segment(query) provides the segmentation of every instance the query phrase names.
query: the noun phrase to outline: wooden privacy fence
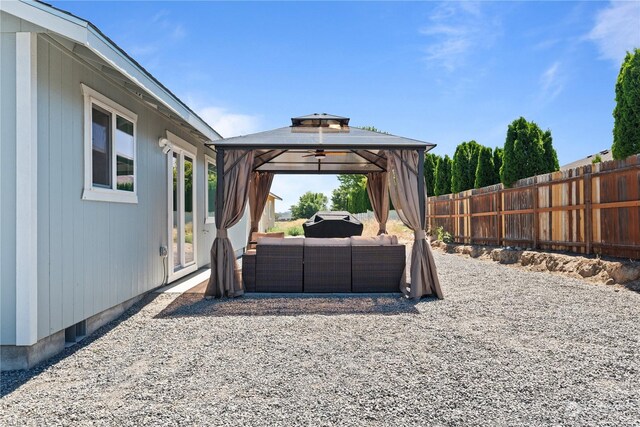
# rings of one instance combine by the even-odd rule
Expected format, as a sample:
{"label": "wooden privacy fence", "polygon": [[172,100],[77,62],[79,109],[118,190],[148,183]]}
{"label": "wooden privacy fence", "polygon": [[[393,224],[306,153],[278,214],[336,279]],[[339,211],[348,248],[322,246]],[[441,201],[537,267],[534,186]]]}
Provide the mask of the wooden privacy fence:
{"label": "wooden privacy fence", "polygon": [[624,160],[599,163],[518,180],[510,189],[500,184],[453,194],[428,197],[428,223],[432,231],[439,227],[450,233],[456,243],[483,244],[525,247],[537,249],[560,250],[589,254],[594,253],[618,257],[640,259],[640,155],[634,155]]}

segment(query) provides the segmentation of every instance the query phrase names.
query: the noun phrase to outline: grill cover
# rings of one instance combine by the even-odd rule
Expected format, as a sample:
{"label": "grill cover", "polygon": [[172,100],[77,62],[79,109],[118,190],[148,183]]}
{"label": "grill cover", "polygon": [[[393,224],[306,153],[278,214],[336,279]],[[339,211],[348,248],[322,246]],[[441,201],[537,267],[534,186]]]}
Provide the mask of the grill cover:
{"label": "grill cover", "polygon": [[363,224],[348,212],[344,211],[320,212],[315,213],[307,222],[303,223],[303,228],[305,237],[331,238],[358,236],[362,234],[363,228]]}

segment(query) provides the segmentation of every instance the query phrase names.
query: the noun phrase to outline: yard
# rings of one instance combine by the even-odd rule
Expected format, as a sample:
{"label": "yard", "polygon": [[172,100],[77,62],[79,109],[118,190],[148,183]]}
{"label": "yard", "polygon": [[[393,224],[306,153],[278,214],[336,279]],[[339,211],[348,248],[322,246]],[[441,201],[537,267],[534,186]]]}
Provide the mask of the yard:
{"label": "yard", "polygon": [[390,296],[265,297],[247,296],[236,300],[206,301],[198,294],[156,294],[92,337],[43,366],[27,372],[2,373],[1,425],[64,425],[77,424],[162,425],[167,424],[264,425],[640,425],[640,337],[637,330],[640,294],[556,275],[507,267],[499,264],[435,252],[446,300],[415,303]]}

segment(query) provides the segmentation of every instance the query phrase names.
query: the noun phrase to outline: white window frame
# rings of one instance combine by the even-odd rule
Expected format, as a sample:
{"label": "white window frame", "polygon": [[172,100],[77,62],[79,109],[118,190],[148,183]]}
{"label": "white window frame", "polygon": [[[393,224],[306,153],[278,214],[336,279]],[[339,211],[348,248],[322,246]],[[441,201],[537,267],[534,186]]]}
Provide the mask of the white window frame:
{"label": "white window frame", "polygon": [[209,204],[208,178],[209,165],[216,166],[216,161],[211,157],[205,154],[205,186],[204,184],[205,192],[205,224],[215,224],[215,211],[212,217],[211,215],[210,217],[208,208]]}
{"label": "white window frame", "polygon": [[[81,82],[81,87],[84,98],[84,188],[82,200],[138,204],[137,190],[138,186],[137,176],[138,172],[137,155],[137,115]],[[93,186],[92,161],[92,108],[93,104],[112,114],[111,126],[112,176],[112,188]],[[134,174],[133,178],[134,188],[133,192],[115,189],[117,182],[117,168],[115,140],[116,122],[116,114],[134,124],[133,139],[134,147],[133,154]]]}

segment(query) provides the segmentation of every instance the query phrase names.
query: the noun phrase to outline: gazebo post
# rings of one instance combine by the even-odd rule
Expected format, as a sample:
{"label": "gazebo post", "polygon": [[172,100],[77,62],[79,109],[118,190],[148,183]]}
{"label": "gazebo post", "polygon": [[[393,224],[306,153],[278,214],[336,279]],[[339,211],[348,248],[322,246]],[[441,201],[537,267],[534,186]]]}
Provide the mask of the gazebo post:
{"label": "gazebo post", "polygon": [[424,158],[425,152],[424,148],[420,148],[417,150],[418,154],[418,169],[417,178],[418,194],[418,198],[420,217],[420,222],[421,230],[424,230],[426,225],[426,210],[425,197],[424,184]]}
{"label": "gazebo post", "polygon": [[215,213],[216,229],[220,228],[219,227],[219,218],[221,218],[224,206],[224,148],[216,148],[216,169],[217,177],[216,190],[216,204]]}

